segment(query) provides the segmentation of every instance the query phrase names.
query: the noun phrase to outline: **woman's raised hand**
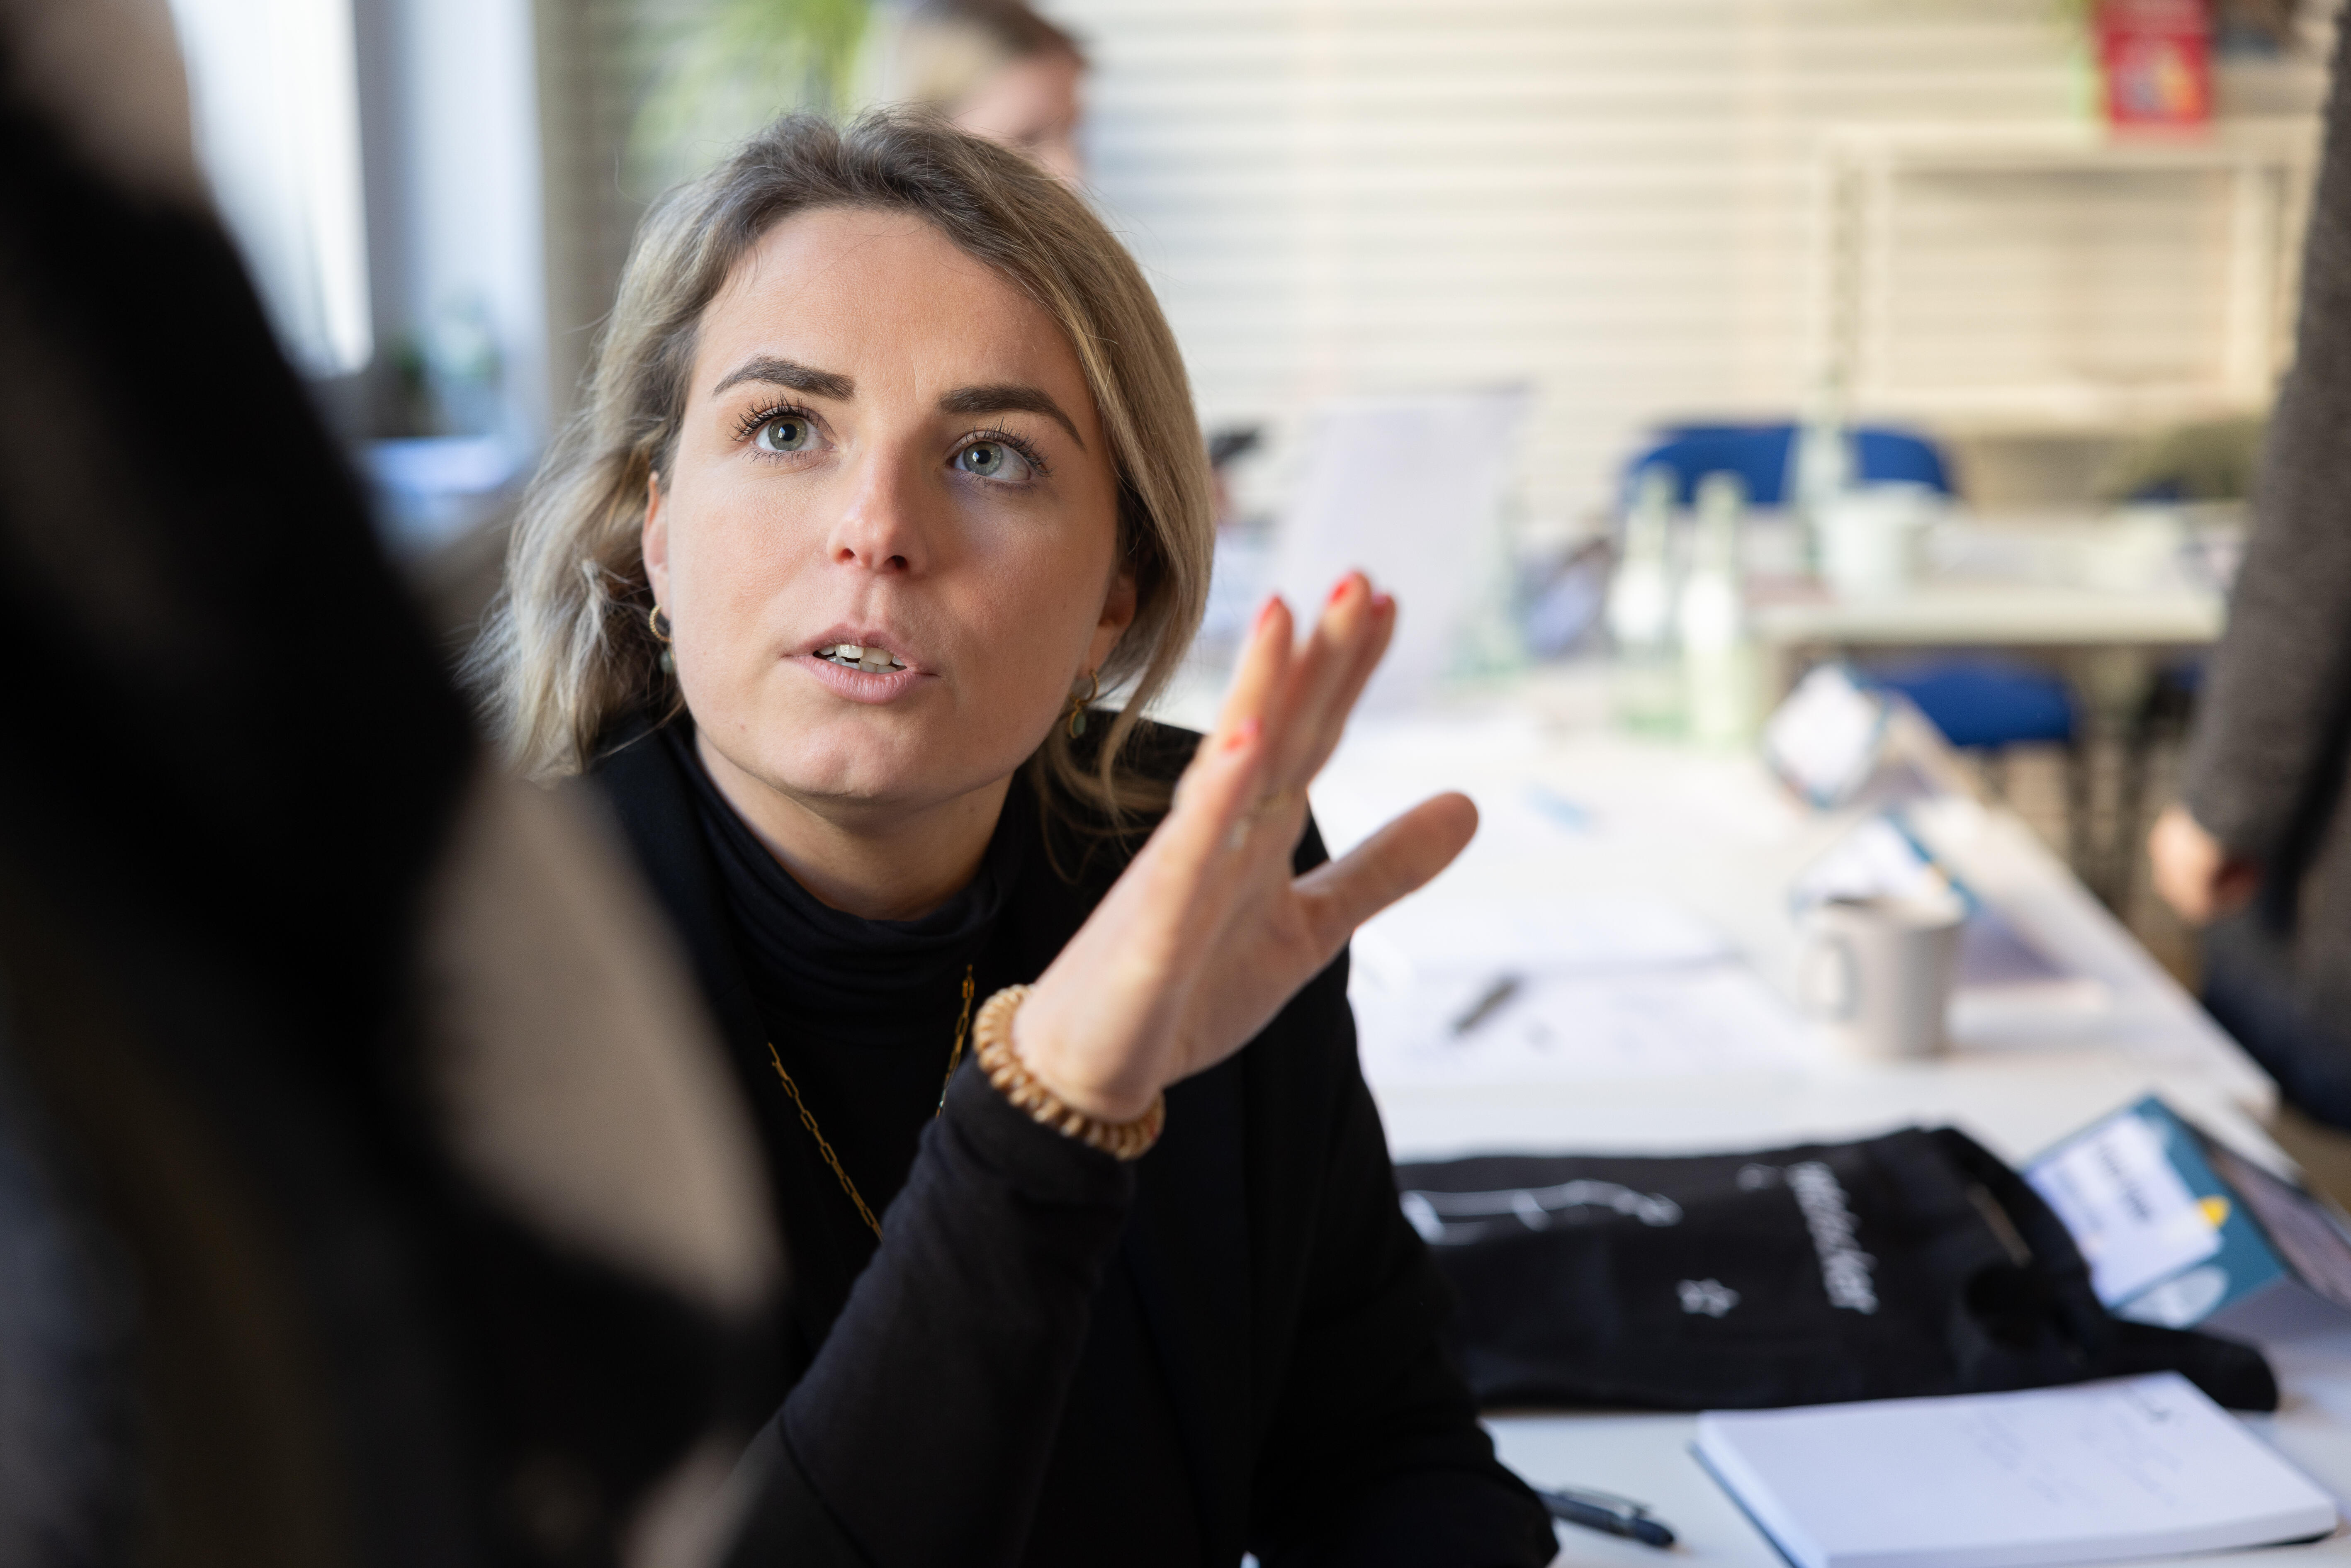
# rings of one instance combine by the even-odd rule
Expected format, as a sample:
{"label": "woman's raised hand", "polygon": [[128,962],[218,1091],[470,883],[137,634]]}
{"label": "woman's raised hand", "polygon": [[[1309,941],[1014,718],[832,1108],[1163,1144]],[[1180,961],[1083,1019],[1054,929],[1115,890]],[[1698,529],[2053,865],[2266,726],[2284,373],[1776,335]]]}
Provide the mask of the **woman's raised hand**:
{"label": "woman's raised hand", "polygon": [[1327,760],[1394,628],[1395,601],[1353,573],[1335,589],[1311,638],[1294,647],[1292,617],[1279,599],[1266,604],[1245,647],[1221,718],[1178,783],[1174,808],[1093,914],[1042,977],[1013,1020],[1013,1046],[1029,1071],[1074,1109],[1115,1123],[1139,1116],[1161,1089],[1229,1057],[1334,956],[1361,922],[1428,881],[1456,857],[1476,831],[1476,808],[1461,794],[1437,796],[1393,821],[1345,857],[1293,878],[1290,860],[1306,815],[1306,787]]}

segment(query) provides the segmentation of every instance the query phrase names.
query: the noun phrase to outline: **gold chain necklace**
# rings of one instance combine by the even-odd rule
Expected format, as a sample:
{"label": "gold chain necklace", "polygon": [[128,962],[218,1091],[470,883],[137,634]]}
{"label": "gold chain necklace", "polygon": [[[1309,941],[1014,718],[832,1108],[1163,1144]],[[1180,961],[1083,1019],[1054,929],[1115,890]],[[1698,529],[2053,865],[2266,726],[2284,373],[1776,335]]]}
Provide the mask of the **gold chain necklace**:
{"label": "gold chain necklace", "polygon": [[[879,1239],[882,1227],[817,1124],[796,1083],[783,1065],[772,1040],[768,1043],[775,1069],[803,1124],[858,1214]],[[961,1011],[935,1116],[943,1113],[946,1092],[964,1051],[971,1018],[974,991],[974,967],[967,964],[962,985]]]}

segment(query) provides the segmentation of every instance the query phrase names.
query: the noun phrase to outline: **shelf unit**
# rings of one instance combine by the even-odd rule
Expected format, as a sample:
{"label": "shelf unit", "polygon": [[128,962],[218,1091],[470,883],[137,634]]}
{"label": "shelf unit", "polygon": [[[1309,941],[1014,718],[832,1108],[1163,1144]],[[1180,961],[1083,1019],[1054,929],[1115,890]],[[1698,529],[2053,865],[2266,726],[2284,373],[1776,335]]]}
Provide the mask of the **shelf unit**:
{"label": "shelf unit", "polygon": [[[1818,385],[1857,417],[1917,418],[1956,434],[2120,431],[2261,412],[2291,354],[2300,247],[2320,143],[2315,116],[2225,120],[2197,135],[2118,136],[2091,122],[1837,125],[1821,134],[1814,159],[1808,355]],[[2137,236],[2141,253],[2120,264],[2132,241],[2099,233],[2095,204],[2117,199],[2134,180],[2139,216],[2165,217],[2166,192],[2177,188],[2179,233],[2201,224],[2200,258],[2220,298],[2205,320],[2179,319],[2181,337],[2206,336],[2196,374],[2118,373],[2093,363],[2023,365],[2014,376],[1920,374],[1919,361],[1935,356],[1905,341],[1906,322],[1921,311],[1903,292],[1907,276],[1929,264],[1913,230],[1926,225],[1947,245],[1977,245],[2029,275],[2018,258],[2033,247],[2045,273],[2066,270],[2082,315],[2095,315],[2126,287],[2170,284],[2176,298],[2207,302],[2211,289],[2165,270],[2188,259],[2168,252],[2159,237]],[[1967,342],[1970,303],[1955,295],[1926,306],[1941,311],[1954,359],[2000,350],[1988,312],[1981,342]],[[2064,337],[2072,323],[2060,298],[2029,300],[2043,314],[2040,339]],[[2105,323],[2109,340],[2127,343],[2161,322],[2159,303],[2145,325]],[[2003,196],[2026,204],[2009,234],[1990,209]],[[2104,246],[2102,256],[2066,253],[2067,245]]]}

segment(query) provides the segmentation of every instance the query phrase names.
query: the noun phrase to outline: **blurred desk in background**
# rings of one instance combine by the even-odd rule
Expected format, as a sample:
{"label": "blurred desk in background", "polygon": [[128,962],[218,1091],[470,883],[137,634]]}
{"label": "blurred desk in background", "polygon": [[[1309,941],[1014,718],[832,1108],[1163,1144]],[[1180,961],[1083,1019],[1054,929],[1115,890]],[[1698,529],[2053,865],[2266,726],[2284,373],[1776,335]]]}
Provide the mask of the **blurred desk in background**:
{"label": "blurred desk in background", "polygon": [[2205,649],[2220,637],[2242,532],[2241,508],[2221,507],[2144,507],[2113,512],[1955,517],[1932,531],[1919,578],[1905,590],[1867,597],[1841,597],[1811,578],[1758,578],[1750,621],[1766,655],[1768,690],[1783,693],[1815,659],[1935,650],[1991,650],[2043,656],[2064,670],[2094,716],[2126,712],[2143,696],[2148,675],[2162,661]]}
{"label": "blurred desk in background", "polygon": [[2184,586],[2128,593],[2059,585],[1984,583],[1930,580],[1904,593],[1881,598],[1765,603],[1754,611],[1755,632],[1771,648],[2038,647],[2055,649],[2104,648],[2165,649],[2202,647],[2217,641],[2225,621],[2225,601],[2215,591]]}
{"label": "blurred desk in background", "polygon": [[1776,700],[1819,661],[1842,658],[1902,686],[1991,765],[1986,778],[2004,789],[2005,760],[2015,745],[2062,741],[2065,834],[2074,867],[2113,907],[2126,908],[2145,878],[2138,863],[2166,747],[2183,740],[2205,653],[2221,637],[2243,530],[2241,507],[2143,506],[2101,514],[1956,516],[1930,531],[1924,569],[1907,588],[1876,595],[1839,597],[1809,575],[1757,576],[1750,607],[1767,700]]}
{"label": "blurred desk in background", "polygon": [[[1486,1153],[1702,1153],[1863,1137],[1908,1124],[1956,1124],[2014,1163],[2149,1092],[2256,1159],[2291,1168],[2262,1127],[2276,1107],[2275,1087],[2011,813],[1951,793],[1908,802],[1910,819],[1980,898],[2069,974],[2064,984],[1961,991],[1953,1007],[1951,1052],[1922,1062],[1851,1062],[1823,1057],[1787,1001],[1796,945],[1790,882],[1873,808],[1820,814],[1794,800],[1754,758],[1629,737],[1608,727],[1599,671],[1533,676],[1434,717],[1358,721],[1312,794],[1332,852],[1342,853],[1395,811],[1441,789],[1463,789],[1479,803],[1482,830],[1461,861],[1428,889],[1366,927],[1357,941],[1353,988],[1365,1068],[1399,1160]],[[1689,1455],[1693,1416],[1582,1414],[1493,1418],[1503,1458],[1536,1483],[1602,1488],[1646,1501],[1681,1532],[1685,1554],[1724,1563],[1774,1564],[1778,1556]],[[2322,1481],[2351,1496],[2351,1336],[2281,1347],[2273,1356],[2288,1394],[2284,1414],[2253,1423]],[[1552,1033],[1512,1029],[1508,1008],[1463,1038],[1440,1021],[1487,988],[1476,967],[1482,945],[1498,968],[1525,964],[1531,929],[1559,951]],[[1648,1548],[1563,1529],[1564,1561],[1656,1563]],[[1566,1039],[1583,1018],[1607,1039]],[[1611,952],[1645,972],[1609,976]],[[2341,1540],[2304,1550],[2351,1558]],[[1743,1019],[1761,1046],[1735,1040]]]}
{"label": "blurred desk in background", "polygon": [[[1841,811],[1816,811],[1798,800],[1753,757],[1628,736],[1607,726],[1603,671],[1536,676],[1441,718],[1359,720],[1312,792],[1318,819],[1335,854],[1416,800],[1446,789],[1463,789],[1480,807],[1481,831],[1458,863],[1426,891],[1366,926],[1357,940],[1355,995],[1368,1075],[1392,1118],[1392,1143],[1413,1158],[1442,1155],[1447,1136],[1483,1142],[1482,1103],[1517,1135],[1550,1128],[1573,1148],[1625,1147],[1625,1113],[1645,1103],[1666,1108],[1665,1136],[1716,1095],[1734,1108],[1784,1103],[1792,1119],[1755,1124],[1758,1136],[1832,1132],[1803,1118],[1844,1103],[1837,1136],[1881,1094],[1905,1104],[1958,1077],[2017,1083],[2037,1075],[2103,1084],[2163,1081],[2252,1126],[2274,1109],[2274,1085],[2012,813],[1916,777],[1904,807],[1910,825],[1957,876],[2066,977],[2052,982],[1961,988],[1952,1010],[1952,1054],[1928,1063],[1856,1064],[1819,1060],[1790,1003],[1797,943],[1790,893],[1800,873],[1888,801],[1880,791]],[[1436,1043],[1410,1017],[1414,989],[1476,991],[1481,944],[1497,971],[1526,965],[1518,935],[1548,921],[1544,940],[1584,949],[1559,954],[1562,978],[1604,979],[1610,968],[1651,970],[1643,982],[1662,993],[1742,975],[1752,988],[1738,993],[1771,1039],[1771,1050],[1648,1065],[1625,1050],[1497,1054]],[[2037,1138],[1988,1127],[1984,1141],[2011,1154]],[[1699,935],[1641,937],[1673,922]],[[1438,994],[1433,1014],[1450,1017],[1458,996]]]}

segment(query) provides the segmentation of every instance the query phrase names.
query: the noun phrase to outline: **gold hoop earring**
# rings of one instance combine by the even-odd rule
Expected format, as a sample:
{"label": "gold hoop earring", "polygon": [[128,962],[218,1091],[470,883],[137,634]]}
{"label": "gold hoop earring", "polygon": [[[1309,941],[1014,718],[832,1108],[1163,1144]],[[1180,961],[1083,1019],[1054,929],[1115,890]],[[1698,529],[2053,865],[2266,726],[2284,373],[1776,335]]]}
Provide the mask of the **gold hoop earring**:
{"label": "gold hoop earring", "polygon": [[647,622],[652,633],[661,645],[659,665],[664,676],[674,673],[674,660],[672,646],[672,629],[663,608],[656,604],[648,613]]}
{"label": "gold hoop earring", "polygon": [[1067,719],[1066,729],[1068,737],[1073,740],[1084,735],[1087,726],[1087,708],[1100,695],[1099,671],[1090,672],[1090,685],[1088,693],[1082,697],[1073,697]]}

